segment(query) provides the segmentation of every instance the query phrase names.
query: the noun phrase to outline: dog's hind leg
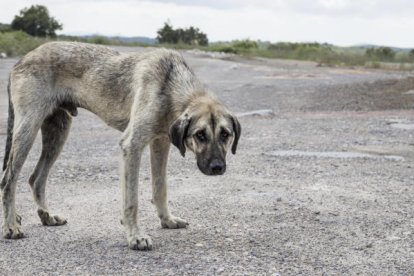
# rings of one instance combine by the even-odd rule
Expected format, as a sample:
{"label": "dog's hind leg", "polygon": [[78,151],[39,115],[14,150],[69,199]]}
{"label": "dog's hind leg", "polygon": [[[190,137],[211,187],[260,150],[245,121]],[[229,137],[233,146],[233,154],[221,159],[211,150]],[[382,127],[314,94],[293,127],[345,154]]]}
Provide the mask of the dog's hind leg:
{"label": "dog's hind leg", "polygon": [[168,157],[170,146],[170,142],[168,137],[161,137],[153,140],[150,145],[151,155],[152,186],[153,199],[153,203],[155,204],[159,218],[160,218],[162,227],[172,229],[179,228],[183,228],[187,227],[188,223],[184,220],[178,217],[172,216],[169,211],[168,207],[167,188],[167,183],[166,174]]}
{"label": "dog's hind leg", "polygon": [[36,137],[36,135],[44,118],[44,114],[45,110],[37,109],[31,111],[33,112],[19,112],[19,108],[16,108],[16,116],[13,133],[12,144],[9,161],[6,169],[3,175],[2,186],[2,198],[4,219],[3,230],[3,237],[10,239],[16,239],[24,237],[18,222],[18,217],[15,210],[15,195],[18,176],[30,150]]}
{"label": "dog's hind leg", "polygon": [[29,180],[29,183],[32,189],[34,199],[38,207],[38,214],[43,225],[50,226],[57,226],[66,224],[66,219],[56,215],[52,215],[49,213],[45,196],[46,183],[50,169],[59,155],[68,135],[72,119],[68,113],[62,109],[57,109],[54,113],[46,118],[41,126],[42,142],[42,152],[39,160]]}

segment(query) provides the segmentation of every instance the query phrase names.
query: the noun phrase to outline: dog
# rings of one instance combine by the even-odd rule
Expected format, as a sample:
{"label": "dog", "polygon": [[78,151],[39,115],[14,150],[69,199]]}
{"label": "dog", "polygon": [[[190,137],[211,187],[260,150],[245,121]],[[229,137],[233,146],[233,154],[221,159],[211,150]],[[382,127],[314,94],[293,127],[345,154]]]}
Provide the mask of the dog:
{"label": "dog", "polygon": [[152,250],[152,240],[140,230],[138,223],[138,177],[142,152],[146,146],[150,145],[153,200],[163,228],[185,228],[189,224],[183,219],[172,215],[168,209],[166,174],[167,160],[171,143],[178,148],[182,156],[189,150],[195,154],[198,167],[205,175],[222,175],[226,170],[226,154],[230,149],[235,155],[242,128],[237,118],[214,96],[201,83],[178,52],[162,49],[140,54],[122,54],[107,47],[83,43],[69,42],[49,42],[28,53],[12,69],[8,85],[9,103],[8,129],[2,179],[0,183],[4,213],[3,236],[8,239],[18,239],[24,236],[21,230],[21,217],[15,212],[15,193],[18,176],[40,128],[42,136],[42,154],[29,180],[42,224],[48,226],[66,225],[66,219],[50,213],[45,200],[45,187],[49,171],[61,151],[69,132],[72,118],[77,115],[77,108],[83,108],[97,115],[108,125],[122,132],[120,146],[122,154],[121,181],[123,200],[123,215],[121,222],[125,228],[129,248],[136,250]]}

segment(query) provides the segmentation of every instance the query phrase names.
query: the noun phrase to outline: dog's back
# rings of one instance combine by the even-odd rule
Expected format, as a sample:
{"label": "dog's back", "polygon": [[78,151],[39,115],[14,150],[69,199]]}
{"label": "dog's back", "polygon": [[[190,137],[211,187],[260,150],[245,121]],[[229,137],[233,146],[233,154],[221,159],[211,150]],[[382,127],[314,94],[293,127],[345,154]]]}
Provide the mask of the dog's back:
{"label": "dog's back", "polygon": [[[191,86],[200,85],[179,53],[170,50],[160,49],[145,53],[122,54],[107,47],[90,44],[73,42],[53,42],[42,45],[25,56],[14,68],[11,75],[11,96],[12,100],[14,91],[22,92],[43,102],[47,102],[49,107],[67,106],[70,112],[77,107],[82,107],[94,113],[104,120],[107,124],[122,131],[127,125],[131,106],[138,86],[146,87],[146,82],[152,85],[157,85],[165,94],[165,83],[170,81],[169,86],[176,85]],[[172,80],[173,71],[178,77]],[[185,89],[180,89],[180,93],[186,93]],[[145,97],[152,97],[149,92]],[[142,79],[136,79],[137,74]]]}
{"label": "dog's back", "polygon": [[89,69],[98,67],[109,59],[121,55],[118,52],[107,47],[97,45],[73,42],[50,42],[44,44],[27,54],[18,62],[14,68],[14,71],[23,71],[37,74],[38,75],[48,73],[53,74],[53,77],[57,77],[61,76],[70,77],[81,78]]}

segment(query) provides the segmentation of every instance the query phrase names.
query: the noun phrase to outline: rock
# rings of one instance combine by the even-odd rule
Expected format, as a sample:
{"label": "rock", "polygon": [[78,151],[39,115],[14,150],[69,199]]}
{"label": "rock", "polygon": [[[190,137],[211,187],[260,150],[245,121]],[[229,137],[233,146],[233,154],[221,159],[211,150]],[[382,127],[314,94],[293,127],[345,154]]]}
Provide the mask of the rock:
{"label": "rock", "polygon": [[190,53],[196,56],[203,57],[208,57],[216,59],[226,58],[231,57],[236,55],[231,53],[217,52],[212,52],[204,51],[197,49],[192,49],[185,52]]}
{"label": "rock", "polygon": [[237,116],[240,117],[248,117],[252,116],[265,117],[271,117],[275,116],[273,110],[269,109],[264,109],[262,110],[255,110],[247,112],[238,113]]}
{"label": "rock", "polygon": [[220,273],[224,272],[225,269],[223,267],[219,267],[216,271],[216,273]]}
{"label": "rock", "polygon": [[396,241],[401,240],[401,238],[396,236],[390,236],[386,238],[388,241]]}
{"label": "rock", "polygon": [[7,58],[7,54],[3,52],[0,53],[0,58]]}
{"label": "rock", "polygon": [[410,123],[412,124],[396,123],[395,124],[391,124],[392,127],[405,130],[414,130],[414,124]]}

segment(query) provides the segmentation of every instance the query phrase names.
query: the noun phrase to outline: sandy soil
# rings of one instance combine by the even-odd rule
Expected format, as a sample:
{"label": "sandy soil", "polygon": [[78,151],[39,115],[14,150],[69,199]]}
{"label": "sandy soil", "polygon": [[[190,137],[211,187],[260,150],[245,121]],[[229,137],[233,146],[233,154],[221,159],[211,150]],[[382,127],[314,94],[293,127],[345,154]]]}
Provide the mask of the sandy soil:
{"label": "sandy soil", "polygon": [[[166,230],[161,228],[150,200],[149,153],[144,153],[140,187],[140,221],[155,243],[152,252],[136,252],[128,249],[123,230],[119,222],[121,208],[118,167],[119,163],[118,132],[106,126],[94,115],[82,110],[75,120],[72,131],[62,154],[50,174],[48,192],[50,209],[68,219],[67,226],[51,228],[41,226],[27,181],[39,155],[40,145],[38,140],[29,157],[19,180],[17,208],[23,219],[23,229],[28,237],[19,241],[0,240],[0,275],[54,274],[59,275],[119,274],[132,275],[219,275],[298,275],[412,275],[414,268],[414,74],[409,72],[317,67],[315,63],[259,59],[244,59],[232,56],[214,56],[192,51],[183,53],[201,79],[232,109],[241,114],[252,110],[271,109],[262,116],[245,115],[240,118],[243,129],[238,155],[228,157],[228,172],[222,177],[206,177],[199,172],[192,156],[182,158],[174,147],[171,152],[169,167],[170,202],[173,213],[187,219],[191,227],[181,230]],[[0,148],[4,148],[7,113],[6,79],[15,59],[0,60]],[[123,51],[144,51],[139,48],[119,48]]]}

